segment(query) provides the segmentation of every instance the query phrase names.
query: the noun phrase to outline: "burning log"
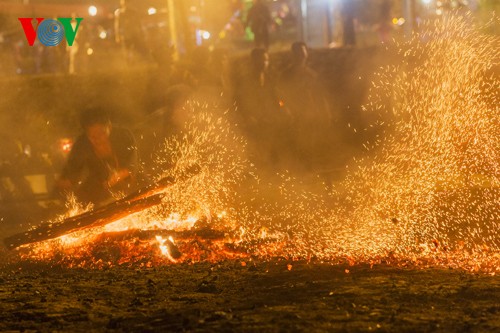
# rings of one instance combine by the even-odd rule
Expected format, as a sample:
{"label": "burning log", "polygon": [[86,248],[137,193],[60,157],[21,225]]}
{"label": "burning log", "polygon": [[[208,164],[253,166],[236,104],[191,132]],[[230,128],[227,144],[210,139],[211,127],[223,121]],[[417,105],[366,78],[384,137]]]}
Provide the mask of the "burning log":
{"label": "burning log", "polygon": [[129,195],[121,199],[85,213],[67,218],[58,223],[44,224],[34,229],[5,238],[4,243],[8,248],[12,249],[22,245],[52,239],[58,237],[77,231],[106,225],[135,213],[139,212],[154,206],[160,204],[166,190],[180,180],[184,180],[200,172],[199,167],[191,167],[177,179],[173,177],[166,177],[151,185],[144,187]]}
{"label": "burning log", "polygon": [[4,239],[4,243],[8,248],[12,249],[22,245],[46,240],[58,237],[72,232],[104,225],[111,223],[134,213],[138,212],[156,205],[160,204],[164,194],[155,194],[151,196],[137,200],[117,201],[97,209],[72,217],[66,219],[58,223],[44,224],[32,230],[14,235]]}

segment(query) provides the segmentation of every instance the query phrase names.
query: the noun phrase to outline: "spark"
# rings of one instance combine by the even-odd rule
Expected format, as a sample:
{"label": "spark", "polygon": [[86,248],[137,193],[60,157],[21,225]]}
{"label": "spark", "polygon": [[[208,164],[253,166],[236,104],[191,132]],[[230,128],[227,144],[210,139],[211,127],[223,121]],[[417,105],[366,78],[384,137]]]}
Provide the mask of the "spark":
{"label": "spark", "polygon": [[[211,106],[194,101],[186,105],[186,113],[191,115],[183,131],[166,141],[157,158],[157,178],[181,175],[194,164],[200,167],[200,173],[169,188],[161,205],[101,228],[29,246],[23,257],[50,260],[62,255],[67,265],[104,267],[113,261],[109,254],[99,256],[95,254],[110,233],[131,230],[192,230],[204,225],[225,235],[221,240],[176,239],[176,244],[184,255],[178,260],[164,261],[168,249],[162,236],[147,240],[134,238],[115,243],[121,254],[117,264],[159,265],[186,260],[190,262],[232,259],[259,258],[314,259],[352,266],[359,263],[396,265],[402,267],[447,267],[496,274],[500,268],[499,210],[500,202],[500,113],[498,109],[498,78],[488,74],[494,66],[498,66],[499,37],[481,34],[468,17],[440,17],[437,21],[427,22],[411,40],[394,46],[393,52],[399,60],[395,65],[380,68],[363,111],[373,122],[366,127],[378,132],[374,140],[365,143],[366,155],[348,166],[346,179],[327,191],[322,184],[305,184],[286,171],[271,179],[262,179],[245,152],[246,142],[230,119],[229,112],[219,113]],[[358,135],[363,132],[347,124]]]}

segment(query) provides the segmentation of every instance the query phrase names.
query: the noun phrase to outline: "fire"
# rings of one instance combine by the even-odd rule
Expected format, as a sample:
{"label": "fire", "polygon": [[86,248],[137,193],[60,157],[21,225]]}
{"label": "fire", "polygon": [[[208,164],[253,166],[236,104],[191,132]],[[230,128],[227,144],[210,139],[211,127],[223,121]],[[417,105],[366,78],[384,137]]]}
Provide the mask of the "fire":
{"label": "fire", "polygon": [[184,220],[179,214],[175,213],[170,214],[168,217],[162,219],[148,212],[145,214],[139,214],[130,218],[122,219],[113,223],[107,224],[104,228],[104,232],[116,232],[128,230],[188,230],[194,227],[195,223],[200,219],[193,215],[187,216]]}
{"label": "fire", "polygon": [[62,152],[65,153],[69,153],[71,150],[73,146],[73,144],[72,140],[67,138],[64,138],[59,140],[59,146]]}
{"label": "fire", "polygon": [[[497,274],[500,268],[499,215],[500,198],[499,117],[497,96],[498,79],[486,74],[496,63],[500,44],[497,37],[483,35],[465,18],[444,18],[422,28],[411,41],[398,46],[399,64],[382,69],[373,85],[372,94],[364,110],[374,120],[369,129],[378,133],[375,141],[366,143],[367,156],[351,165],[346,179],[329,190],[307,187],[286,171],[270,181],[260,181],[258,172],[245,155],[245,142],[224,112],[220,114],[207,106],[193,103],[187,107],[196,111],[183,133],[165,142],[163,151],[158,154],[158,177],[175,176],[194,163],[200,166],[200,174],[169,187],[161,204],[110,224],[23,247],[19,253],[23,259],[55,261],[71,266],[98,267],[127,264],[147,267],[181,262],[214,261],[239,258],[243,266],[253,258],[281,257],[289,261],[300,259],[316,260],[352,265],[366,263],[371,265],[386,264],[412,268],[445,267]],[[350,127],[358,135],[366,131]]]}
{"label": "fire", "polygon": [[162,254],[168,258],[171,261],[175,263],[178,261],[174,257],[178,256],[174,253],[173,246],[175,245],[172,236],[169,236],[168,239],[164,239],[160,236],[156,236],[156,240],[158,241],[160,245],[159,246]]}

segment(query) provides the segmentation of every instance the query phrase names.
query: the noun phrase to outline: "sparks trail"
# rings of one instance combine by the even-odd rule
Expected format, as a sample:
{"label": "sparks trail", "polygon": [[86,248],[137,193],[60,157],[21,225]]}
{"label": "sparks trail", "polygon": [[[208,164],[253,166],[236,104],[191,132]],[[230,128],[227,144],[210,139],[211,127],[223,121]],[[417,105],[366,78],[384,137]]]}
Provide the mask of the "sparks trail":
{"label": "sparks trail", "polygon": [[[100,267],[104,259],[94,256],[98,253],[116,263],[147,261],[158,263],[165,260],[161,252],[169,255],[174,261],[180,257],[180,253],[173,255],[165,250],[165,243],[171,251],[175,241],[161,238],[162,232],[169,230],[180,232],[184,230],[204,230],[209,224],[213,231],[221,230],[234,231],[237,211],[233,207],[235,187],[248,169],[244,156],[245,146],[244,140],[238,136],[225,116],[216,116],[213,111],[204,105],[193,103],[187,106],[192,114],[196,113],[186,125],[185,130],[165,141],[162,149],[158,153],[156,183],[161,185],[146,188],[131,199],[127,197],[104,208],[86,212],[76,209],[76,217],[68,217],[61,222],[54,224],[58,232],[61,223],[67,228],[68,233],[54,232],[54,227],[45,225],[27,232],[28,240],[19,242],[18,237],[26,238],[25,234],[12,236],[5,241],[14,246],[60,236],[58,238],[21,247],[20,252],[21,256],[28,259],[51,260],[64,257],[60,262],[73,266],[86,266]],[[203,232],[189,240],[182,240],[184,234],[178,234],[182,242],[189,243],[198,238],[201,249],[182,250],[189,253],[188,260],[204,260],[217,257],[217,255],[208,255],[209,244],[200,244],[214,241]],[[123,212],[118,220],[112,212],[121,207],[126,208],[140,201],[145,195],[146,199],[154,198],[154,207],[143,207],[132,214]],[[157,231],[158,237],[152,235],[150,241],[139,237],[128,230],[147,231]],[[110,251],[116,254],[116,247],[120,248],[120,259],[102,253],[102,248],[107,248],[102,243],[109,245]],[[222,248],[225,242],[221,240],[217,247]],[[222,250],[214,251],[222,255],[227,256]],[[168,186],[164,186],[164,180],[168,180]],[[190,177],[182,177],[187,173]],[[193,249],[197,244],[191,244]]]}
{"label": "sparks trail", "polygon": [[370,144],[376,153],[360,162],[358,168],[344,183],[354,209],[349,219],[352,229],[348,237],[358,240],[360,249],[367,243],[359,240],[364,237],[378,240],[372,243],[373,251],[390,249],[402,254],[420,253],[434,241],[444,245],[445,249],[456,250],[460,253],[482,253],[484,248],[488,248],[493,258],[499,249],[500,164],[499,147],[500,128],[498,104],[494,101],[499,78],[487,77],[487,71],[497,64],[499,51],[498,37],[480,35],[467,17],[452,17],[433,24],[429,23],[409,42],[400,46],[403,54],[400,65],[388,67],[380,74],[365,112],[379,116],[378,125],[383,138]]}
{"label": "sparks trail", "polygon": [[[162,251],[173,261],[217,261],[225,258],[260,257],[306,258],[348,263],[388,263],[392,265],[418,267],[438,266],[496,273],[499,266],[499,229],[500,123],[496,93],[498,78],[485,75],[496,62],[500,43],[497,37],[481,35],[467,18],[450,18],[426,25],[410,42],[397,46],[401,58],[398,65],[385,68],[374,83],[370,100],[365,106],[365,113],[376,119],[372,125],[378,130],[378,141],[365,144],[370,150],[366,157],[356,163],[344,181],[329,192],[323,190],[306,190],[306,186],[286,172],[271,181],[259,180],[244,153],[245,142],[225,116],[215,116],[210,108],[192,102],[190,106],[193,116],[182,133],[166,141],[157,161],[157,178],[174,177],[191,164],[201,165],[199,174],[169,188],[161,204],[144,212],[80,234],[67,235],[52,241],[40,243],[21,250],[22,258],[52,260],[65,253],[64,264],[96,267],[117,264],[159,265],[169,263]],[[182,231],[196,231],[207,227],[221,233],[217,240],[200,234],[187,236]],[[129,233],[124,230],[157,231],[159,238]],[[174,236],[161,234],[166,230],[180,232]],[[180,253],[168,252],[173,243]]]}

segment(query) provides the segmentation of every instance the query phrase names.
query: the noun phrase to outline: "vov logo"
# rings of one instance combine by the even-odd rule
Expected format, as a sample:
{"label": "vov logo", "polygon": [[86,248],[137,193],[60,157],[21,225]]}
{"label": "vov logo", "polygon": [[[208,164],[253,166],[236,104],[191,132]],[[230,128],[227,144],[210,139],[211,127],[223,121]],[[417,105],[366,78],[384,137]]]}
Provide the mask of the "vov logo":
{"label": "vov logo", "polygon": [[42,44],[46,46],[55,46],[59,44],[65,36],[68,45],[72,47],[79,26],[83,18],[75,18],[76,22],[74,29],[71,23],[72,18],[62,18],[52,19],[36,18],[37,26],[35,29],[32,24],[33,18],[18,18],[22,26],[29,45],[32,47],[37,36]]}

